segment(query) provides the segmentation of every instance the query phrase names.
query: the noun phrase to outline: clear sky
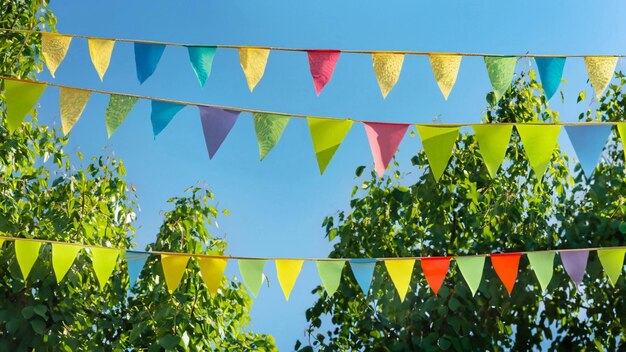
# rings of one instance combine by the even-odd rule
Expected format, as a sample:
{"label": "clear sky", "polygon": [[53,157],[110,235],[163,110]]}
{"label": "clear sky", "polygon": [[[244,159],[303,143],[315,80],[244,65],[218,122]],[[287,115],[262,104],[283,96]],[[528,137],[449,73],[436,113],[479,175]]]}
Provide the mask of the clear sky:
{"label": "clear sky", "polygon": [[[570,54],[626,54],[626,5],[621,1],[546,1],[410,0],[366,1],[346,0],[290,1],[284,0],[122,1],[69,0],[52,2],[51,7],[58,17],[58,32],[96,36],[214,45],[218,44],[298,47],[316,49],[405,50],[458,52]],[[152,134],[149,101],[140,101],[112,138],[108,140],[103,117],[108,98],[95,94],[72,132],[67,152],[80,150],[87,156],[111,152],[125,161],[129,182],[136,187],[141,207],[136,240],[140,249],[153,240],[162,220],[160,211],[169,209],[166,200],[198,182],[208,185],[215,193],[220,207],[230,209],[232,217],[218,219],[219,227],[210,231],[229,240],[228,254],[246,256],[325,257],[331,249],[320,224],[325,216],[348,208],[355,168],[365,164],[371,171],[373,163],[362,125],[355,124],[322,177],[319,173],[305,120],[292,119],[275,149],[260,163],[251,115],[243,114],[213,160],[209,161],[196,108],[186,107],[155,140]],[[142,85],[137,82],[132,44],[117,43],[103,84],[91,65],[85,40],[75,40],[53,80],[45,69],[38,79],[69,85],[205,103],[306,114],[393,122],[431,122],[437,115],[442,122],[479,122],[486,105],[485,95],[491,87],[481,58],[463,58],[457,82],[448,100],[444,100],[434,80],[426,56],[407,56],[399,82],[384,101],[377,85],[369,55],[344,54],[340,58],[333,78],[318,98],[315,94],[305,53],[271,52],[264,79],[251,94],[247,88],[236,50],[218,49],[211,75],[204,88],[200,87],[189,63],[185,48],[167,47],[155,74]],[[320,282],[313,264],[306,262],[288,303],[277,284],[274,263],[268,263],[265,271],[271,284],[263,287],[252,308],[252,330],[274,335],[281,350],[292,350],[295,340],[305,338],[305,311],[316,298],[309,292]],[[565,64],[564,106],[555,95],[552,102],[564,121],[574,121],[580,112],[595,105],[574,104],[579,89],[592,96],[582,59],[571,59]],[[41,100],[40,122],[60,127],[57,89],[48,89]],[[410,171],[410,158],[421,148],[420,141],[406,135],[397,158],[405,171]],[[535,65],[525,58],[518,63],[518,71]],[[238,275],[234,261],[227,268],[228,275]],[[569,143],[562,133],[560,141],[566,149]]]}

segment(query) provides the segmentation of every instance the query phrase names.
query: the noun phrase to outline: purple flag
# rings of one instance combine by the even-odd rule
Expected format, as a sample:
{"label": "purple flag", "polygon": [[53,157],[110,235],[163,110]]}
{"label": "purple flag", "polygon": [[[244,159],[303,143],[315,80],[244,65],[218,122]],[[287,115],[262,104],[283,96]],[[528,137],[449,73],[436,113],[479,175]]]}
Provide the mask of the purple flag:
{"label": "purple flag", "polygon": [[212,159],[234,125],[240,113],[240,111],[227,110],[203,106],[199,106],[201,120],[206,144],[210,159]]}
{"label": "purple flag", "polygon": [[566,271],[577,287],[579,286],[582,281],[585,271],[589,254],[589,250],[582,250],[578,251],[565,251],[559,253],[561,258],[562,263]]}

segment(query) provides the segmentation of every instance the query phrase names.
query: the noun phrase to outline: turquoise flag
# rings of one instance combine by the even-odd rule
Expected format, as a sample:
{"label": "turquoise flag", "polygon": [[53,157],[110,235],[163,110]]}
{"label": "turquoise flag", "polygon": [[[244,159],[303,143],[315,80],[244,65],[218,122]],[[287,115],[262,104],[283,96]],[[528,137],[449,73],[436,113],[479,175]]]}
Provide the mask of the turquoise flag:
{"label": "turquoise flag", "polygon": [[134,46],[136,67],[138,80],[141,83],[145,82],[154,72],[158,64],[165,49],[165,45],[157,44],[139,43],[135,42]]}
{"label": "turquoise flag", "polygon": [[535,57],[535,59],[541,80],[542,86],[547,99],[549,100],[556,92],[561,82],[564,66],[566,59],[565,57]]}
{"label": "turquoise flag", "polygon": [[354,275],[365,296],[367,296],[370,288],[376,263],[376,259],[351,259],[350,264],[351,268]]}
{"label": "turquoise flag", "polygon": [[151,119],[153,128],[153,132],[155,137],[170,123],[173,118],[179,111],[185,107],[185,105],[160,101],[152,100],[152,108]]}
{"label": "turquoise flag", "polygon": [[576,126],[565,126],[565,129],[569,137],[577,157],[585,176],[589,179],[594,171],[601,156],[602,152],[612,128],[612,125],[580,125]]}
{"label": "turquoise flag", "polygon": [[210,75],[213,61],[216,51],[216,47],[210,47],[190,46],[186,48],[188,48],[188,52],[191,64],[198,79],[201,86],[203,86]]}
{"label": "turquoise flag", "polygon": [[128,251],[125,255],[127,263],[129,278],[129,289],[133,287],[137,280],[144,266],[146,261],[150,254],[144,253],[137,253]]}

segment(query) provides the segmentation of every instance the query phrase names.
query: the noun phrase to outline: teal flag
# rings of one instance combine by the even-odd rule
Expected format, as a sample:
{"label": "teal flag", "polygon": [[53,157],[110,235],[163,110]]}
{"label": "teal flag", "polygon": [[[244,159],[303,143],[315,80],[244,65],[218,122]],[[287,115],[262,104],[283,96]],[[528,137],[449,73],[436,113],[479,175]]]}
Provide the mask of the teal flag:
{"label": "teal flag", "polygon": [[607,140],[612,129],[611,125],[573,125],[564,127],[569,137],[579,162],[587,179],[591,177],[598,163]]}
{"label": "teal flag", "polygon": [[364,295],[367,296],[370,288],[376,263],[376,259],[350,259],[350,265],[355,278],[362,290]]}
{"label": "teal flag", "polygon": [[174,103],[152,100],[152,107],[151,120],[153,128],[154,138],[170,123],[173,118],[179,111],[185,107],[185,105]]}
{"label": "teal flag", "polygon": [[163,53],[165,49],[165,45],[159,44],[141,43],[135,42],[134,46],[137,75],[140,84],[144,82],[154,73]]}
{"label": "teal flag", "polygon": [[535,57],[535,60],[541,80],[542,86],[547,99],[549,100],[556,92],[561,82],[564,66],[566,59],[565,57]]}
{"label": "teal flag", "polygon": [[216,47],[189,46],[188,48],[188,52],[191,64],[198,79],[201,86],[203,86],[210,75],[213,61],[216,51]]}

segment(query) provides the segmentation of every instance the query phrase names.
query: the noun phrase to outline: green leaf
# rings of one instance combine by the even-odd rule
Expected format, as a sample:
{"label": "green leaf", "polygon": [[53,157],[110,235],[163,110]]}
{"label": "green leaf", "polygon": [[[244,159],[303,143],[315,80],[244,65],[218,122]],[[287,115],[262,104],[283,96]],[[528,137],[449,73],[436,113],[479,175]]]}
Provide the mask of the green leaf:
{"label": "green leaf", "polygon": [[367,166],[362,165],[358,167],[357,168],[355,173],[356,177],[360,177],[361,176],[363,172],[366,167]]}
{"label": "green leaf", "polygon": [[158,344],[165,349],[172,349],[178,345],[181,341],[180,337],[169,334],[161,337],[157,340]]}
{"label": "green leaf", "polygon": [[31,326],[36,333],[40,335],[42,335],[44,334],[45,326],[45,322],[41,320],[38,318],[35,319],[30,321]]}

